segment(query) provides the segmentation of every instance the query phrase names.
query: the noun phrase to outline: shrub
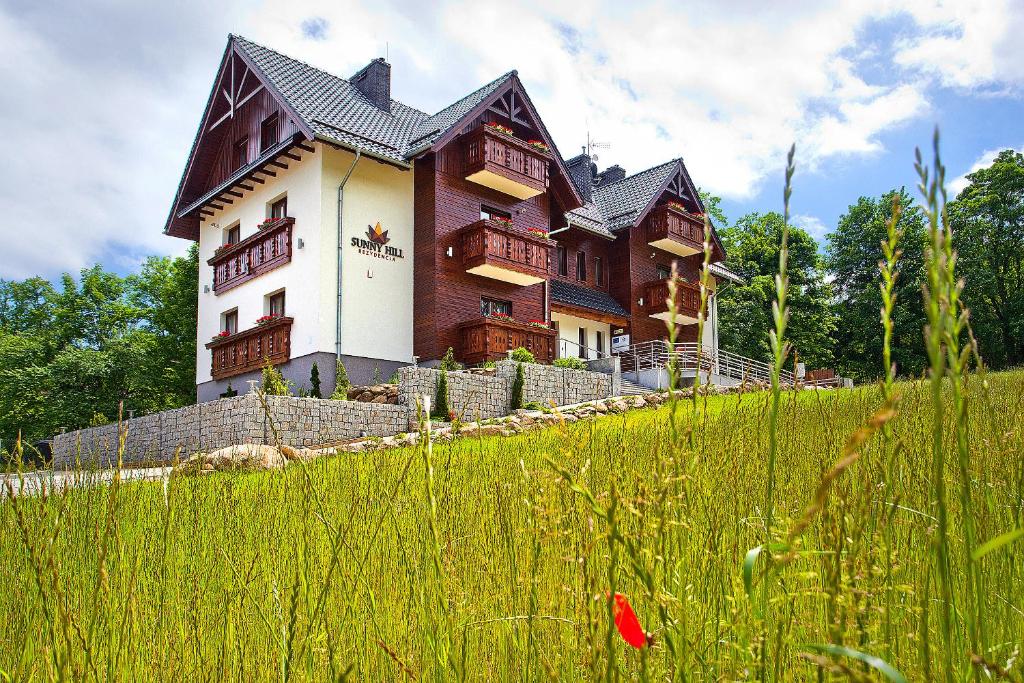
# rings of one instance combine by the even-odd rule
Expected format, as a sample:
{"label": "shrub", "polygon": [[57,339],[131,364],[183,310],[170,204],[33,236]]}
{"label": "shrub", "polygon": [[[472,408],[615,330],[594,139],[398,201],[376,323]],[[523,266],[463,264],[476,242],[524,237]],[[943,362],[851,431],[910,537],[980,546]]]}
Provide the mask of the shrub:
{"label": "shrub", "polygon": [[379,366],[375,366],[374,369],[372,379],[372,384],[381,384],[383,380],[382,379],[382,374],[381,370]]}
{"label": "shrub", "polygon": [[440,419],[445,420],[449,419],[448,388],[447,370],[442,368],[437,386],[433,409],[430,416]]}
{"label": "shrub", "polygon": [[586,363],[578,357],[571,356],[569,357],[554,359],[553,365],[557,367],[581,370],[586,369]]}
{"label": "shrub", "polygon": [[482,363],[480,367],[487,369],[492,369],[496,368],[496,362],[492,360],[487,360]]}
{"label": "shrub", "polygon": [[400,379],[399,373],[396,369],[389,378],[387,384],[398,384]]}
{"label": "shrub", "polygon": [[511,409],[515,410],[523,407],[523,395],[525,376],[524,369],[522,363],[517,363],[516,370],[516,375],[512,385],[511,398]]}
{"label": "shrub", "polygon": [[322,398],[321,389],[321,384],[317,362],[314,362],[311,367],[309,396],[313,398]]}
{"label": "shrub", "polygon": [[529,401],[531,402],[526,402],[523,406],[524,409],[531,410],[543,410],[544,406],[540,403],[536,401]]}
{"label": "shrub", "polygon": [[330,398],[334,400],[347,400],[347,392],[351,385],[347,373],[346,369],[342,361],[338,358],[336,366],[336,387]]}
{"label": "shrub", "polygon": [[449,347],[441,360],[439,368],[446,371],[456,371],[462,369],[462,365],[455,360],[453,348]]}
{"label": "shrub", "polygon": [[535,356],[528,350],[522,347],[519,347],[511,352],[511,359],[519,363],[536,363]]}
{"label": "shrub", "polygon": [[227,385],[227,386],[225,391],[218,396],[221,398],[227,398],[237,396],[238,392],[232,386],[230,382]]}
{"label": "shrub", "polygon": [[289,383],[283,377],[279,370],[273,366],[268,358],[262,370],[262,384],[261,388],[264,394],[269,395],[273,395],[286,396],[290,395]]}

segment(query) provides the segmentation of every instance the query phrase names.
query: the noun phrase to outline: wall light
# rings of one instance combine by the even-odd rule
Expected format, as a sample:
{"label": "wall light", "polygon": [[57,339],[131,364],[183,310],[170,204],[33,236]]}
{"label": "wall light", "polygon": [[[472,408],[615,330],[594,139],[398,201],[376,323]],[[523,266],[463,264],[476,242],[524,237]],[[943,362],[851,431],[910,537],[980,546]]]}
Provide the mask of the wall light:
{"label": "wall light", "polygon": [[372,269],[368,269],[367,272],[367,277],[369,278],[373,278],[373,273]]}
{"label": "wall light", "polygon": [[302,238],[298,238],[297,241],[297,248],[299,249],[303,249],[304,247],[304,242]]}
{"label": "wall light", "polygon": [[452,246],[448,246],[445,251],[446,255],[449,259],[453,257],[453,248]]}
{"label": "wall light", "polygon": [[204,285],[204,293],[209,293],[210,291],[210,286],[208,285]]}
{"label": "wall light", "polygon": [[638,302],[638,305],[642,306],[644,305],[644,301],[643,297],[641,297]]}

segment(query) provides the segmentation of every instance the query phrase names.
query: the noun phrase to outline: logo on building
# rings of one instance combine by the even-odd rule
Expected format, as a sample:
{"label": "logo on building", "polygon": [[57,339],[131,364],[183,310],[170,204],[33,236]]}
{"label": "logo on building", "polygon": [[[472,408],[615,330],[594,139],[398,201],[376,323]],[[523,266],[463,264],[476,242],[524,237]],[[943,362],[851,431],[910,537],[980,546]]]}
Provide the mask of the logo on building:
{"label": "logo on building", "polygon": [[356,237],[351,237],[351,246],[355,247],[360,254],[391,261],[404,258],[402,249],[389,245],[390,239],[388,235],[388,230],[383,229],[379,221],[374,225],[369,225],[365,234],[367,239]]}

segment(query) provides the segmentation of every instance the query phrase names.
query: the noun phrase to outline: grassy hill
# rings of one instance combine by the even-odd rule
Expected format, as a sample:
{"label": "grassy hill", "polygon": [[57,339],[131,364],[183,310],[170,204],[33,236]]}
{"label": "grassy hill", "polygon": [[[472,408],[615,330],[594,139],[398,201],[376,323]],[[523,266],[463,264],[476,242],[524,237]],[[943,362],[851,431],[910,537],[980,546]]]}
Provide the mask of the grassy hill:
{"label": "grassy hill", "polygon": [[[16,680],[57,677],[186,680],[227,677],[244,680],[542,679],[813,679],[828,669],[871,678],[885,675],[831,644],[879,657],[911,680],[942,677],[947,656],[962,681],[972,669],[972,655],[1019,677],[1024,615],[1024,541],[1008,542],[973,561],[967,556],[985,541],[1020,528],[1024,511],[1024,371],[970,378],[969,499],[963,506],[957,458],[947,456],[943,497],[932,474],[931,401],[926,384],[900,383],[898,411],[885,426],[862,429],[863,448],[843,449],[850,436],[867,425],[882,403],[877,388],[783,394],[775,482],[767,481],[769,393],[711,397],[502,438],[463,439],[447,444],[327,458],[278,473],[224,474],[69,490],[60,495],[0,501],[0,566],[7,587],[0,595],[0,669]],[[627,595],[654,644],[635,651],[620,640],[609,619],[608,592]],[[938,499],[946,500],[953,624],[942,624]],[[975,548],[963,546],[963,510],[974,523]],[[765,529],[765,502],[770,488],[775,502],[774,528]],[[976,585],[966,586],[967,562],[975,567]]]}

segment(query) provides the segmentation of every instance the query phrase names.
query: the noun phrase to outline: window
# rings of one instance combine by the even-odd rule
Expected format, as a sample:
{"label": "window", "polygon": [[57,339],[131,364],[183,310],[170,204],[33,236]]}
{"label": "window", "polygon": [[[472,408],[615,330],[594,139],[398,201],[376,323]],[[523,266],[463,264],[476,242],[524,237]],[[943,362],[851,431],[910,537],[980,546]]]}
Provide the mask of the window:
{"label": "window", "polygon": [[671,275],[671,269],[667,266],[658,263],[657,268],[657,279],[661,280],[668,279]]}
{"label": "window", "polygon": [[495,218],[503,218],[511,221],[511,215],[509,212],[497,209],[485,205],[481,205],[480,218],[483,220],[487,220]]}
{"label": "window", "polygon": [[262,122],[261,127],[260,152],[264,152],[278,142],[278,114],[274,113]]}
{"label": "window", "polygon": [[481,315],[488,316],[496,314],[512,315],[512,305],[510,301],[497,300],[486,298],[481,298]]}
{"label": "window", "polygon": [[237,170],[245,166],[248,162],[248,137],[243,137],[236,142],[233,149],[233,170]]}
{"label": "window", "polygon": [[604,276],[603,259],[600,257],[594,257],[594,268],[596,284],[599,286],[604,286]]}
{"label": "window", "polygon": [[580,327],[578,332],[579,354],[580,359],[588,359],[588,352],[586,344],[586,328]]}
{"label": "window", "polygon": [[282,198],[272,203],[270,209],[270,218],[275,219],[285,218],[288,214],[287,197],[282,197]]}
{"label": "window", "polygon": [[225,243],[231,245],[240,243],[240,226],[236,225],[226,230],[226,239]]}
{"label": "window", "polygon": [[586,254],[582,251],[578,251],[576,261],[576,278],[580,281],[585,282],[587,277],[586,260]]}
{"label": "window", "polygon": [[567,251],[564,246],[557,246],[558,272],[558,276],[568,276],[568,266]]}
{"label": "window", "polygon": [[233,309],[233,310],[226,312],[222,315],[222,330],[230,333],[228,334],[236,334],[238,331],[238,314],[237,309]]}
{"label": "window", "polygon": [[275,316],[285,316],[285,293],[283,290],[268,297],[268,314]]}
{"label": "window", "polygon": [[603,358],[605,354],[604,351],[604,335],[603,331],[598,330],[596,333],[596,342],[597,358]]}

